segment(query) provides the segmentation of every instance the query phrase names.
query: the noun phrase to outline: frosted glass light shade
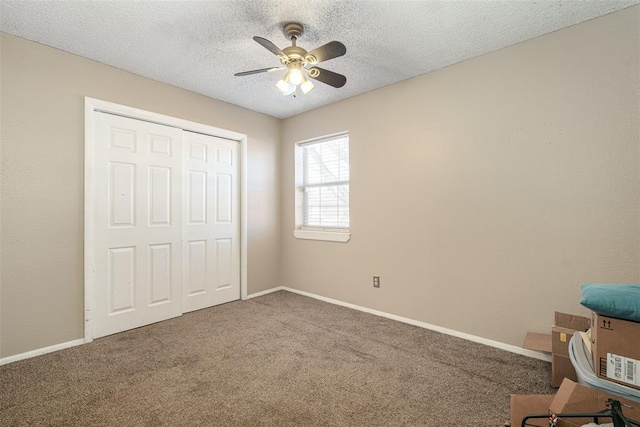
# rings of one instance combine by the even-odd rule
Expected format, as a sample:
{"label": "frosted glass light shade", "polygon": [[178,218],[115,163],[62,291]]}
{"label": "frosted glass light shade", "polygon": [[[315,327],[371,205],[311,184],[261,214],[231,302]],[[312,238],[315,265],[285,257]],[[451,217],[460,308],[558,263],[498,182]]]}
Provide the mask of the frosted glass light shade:
{"label": "frosted glass light shade", "polygon": [[289,83],[293,84],[294,85],[300,85],[303,81],[304,77],[300,69],[298,68],[292,68],[289,72]]}
{"label": "frosted glass light shade", "polygon": [[284,93],[288,91],[291,85],[283,79],[282,78],[276,85],[276,86],[280,91]]}
{"label": "frosted glass light shade", "polygon": [[314,86],[312,82],[306,79],[304,79],[304,80],[300,86],[303,93],[304,94],[306,94],[314,88]]}

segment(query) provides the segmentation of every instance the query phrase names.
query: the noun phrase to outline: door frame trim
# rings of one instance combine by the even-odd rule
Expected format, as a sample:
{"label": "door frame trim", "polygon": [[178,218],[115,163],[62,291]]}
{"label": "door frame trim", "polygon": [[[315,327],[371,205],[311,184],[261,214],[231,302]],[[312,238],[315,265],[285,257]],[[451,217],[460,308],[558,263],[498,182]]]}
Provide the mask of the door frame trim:
{"label": "door frame trim", "polygon": [[94,213],[95,196],[94,192],[95,182],[94,172],[95,140],[94,130],[95,126],[95,112],[102,112],[126,117],[178,128],[187,131],[200,133],[220,138],[228,139],[239,143],[240,216],[240,300],[247,300],[247,181],[247,135],[199,123],[97,99],[89,97],[84,97],[84,147],[85,151],[84,182],[84,343],[90,343],[94,338],[93,304],[95,280],[95,265],[94,252],[95,248]]}

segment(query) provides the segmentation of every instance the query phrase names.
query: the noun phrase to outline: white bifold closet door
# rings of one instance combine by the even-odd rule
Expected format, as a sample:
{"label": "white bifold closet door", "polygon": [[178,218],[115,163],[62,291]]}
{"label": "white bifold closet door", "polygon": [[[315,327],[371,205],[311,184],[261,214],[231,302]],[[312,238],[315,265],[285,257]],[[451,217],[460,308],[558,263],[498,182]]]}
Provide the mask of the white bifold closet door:
{"label": "white bifold closet door", "polygon": [[175,317],[185,312],[239,299],[239,229],[237,143],[214,137],[190,133],[180,129],[104,113],[96,113],[95,142],[95,222],[94,239],[95,257],[94,334],[96,338]]}
{"label": "white bifold closet door", "polygon": [[103,113],[96,113],[95,175],[96,179],[95,222],[95,296],[94,301],[95,319],[94,332],[96,338],[181,315],[181,242],[182,228],[181,185],[182,153],[181,149],[182,131],[178,129]]}
{"label": "white bifold closet door", "polygon": [[184,191],[186,195],[184,239],[184,262],[183,311],[187,312],[239,299],[240,289],[240,265],[238,179],[239,170],[238,161],[238,144],[229,140],[184,131],[186,174]]}

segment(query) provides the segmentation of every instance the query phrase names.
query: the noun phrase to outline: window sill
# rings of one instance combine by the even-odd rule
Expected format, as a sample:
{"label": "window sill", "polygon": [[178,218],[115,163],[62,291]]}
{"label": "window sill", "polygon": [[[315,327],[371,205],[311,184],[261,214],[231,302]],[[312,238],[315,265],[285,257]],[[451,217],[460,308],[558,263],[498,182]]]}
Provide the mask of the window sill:
{"label": "window sill", "polygon": [[350,240],[351,232],[339,232],[321,231],[309,230],[295,229],[294,232],[294,237],[298,239],[313,240],[336,242],[345,243]]}

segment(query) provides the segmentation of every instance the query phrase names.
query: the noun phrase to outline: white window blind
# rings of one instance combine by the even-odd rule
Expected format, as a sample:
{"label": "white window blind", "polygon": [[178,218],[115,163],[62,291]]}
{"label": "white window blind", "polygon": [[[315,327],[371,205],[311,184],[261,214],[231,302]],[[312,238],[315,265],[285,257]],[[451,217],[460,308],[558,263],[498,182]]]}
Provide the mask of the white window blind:
{"label": "white window blind", "polygon": [[302,185],[301,189],[303,196],[303,227],[315,229],[349,229],[349,139],[347,134],[340,135],[306,143],[299,146],[302,151]]}

